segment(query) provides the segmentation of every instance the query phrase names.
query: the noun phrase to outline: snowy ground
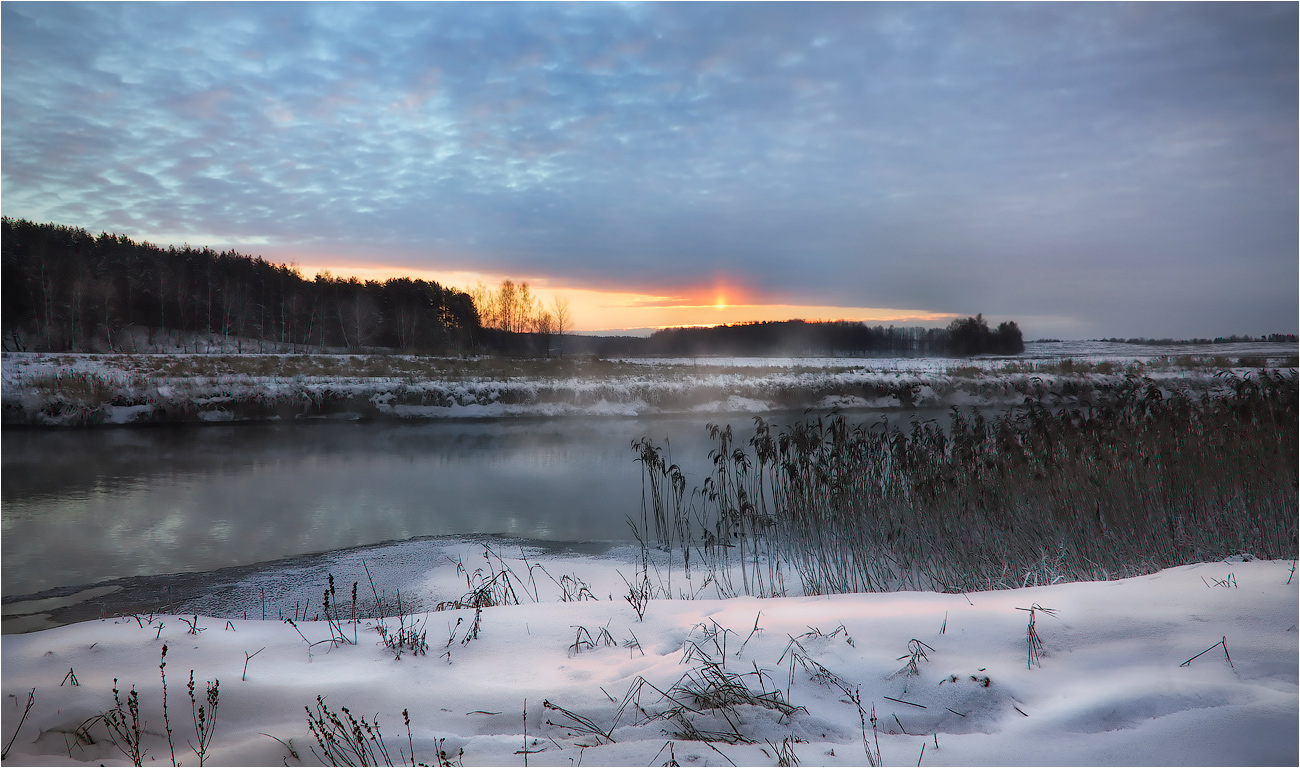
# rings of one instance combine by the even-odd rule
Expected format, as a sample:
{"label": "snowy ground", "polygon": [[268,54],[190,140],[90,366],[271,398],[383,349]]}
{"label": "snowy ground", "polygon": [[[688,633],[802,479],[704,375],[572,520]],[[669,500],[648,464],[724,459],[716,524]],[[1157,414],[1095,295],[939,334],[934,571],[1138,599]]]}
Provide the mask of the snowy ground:
{"label": "snowy ground", "polygon": [[[333,643],[327,622],[213,618],[166,615],[97,620],[3,639],[3,739],[13,741],[5,764],[130,764],[99,722],[81,731],[88,719],[112,708],[115,677],[125,709],[129,689],[138,690],[146,765],[172,761],[163,718],[160,655],[166,644],[167,699],[176,762],[194,766],[196,736],[186,684],[192,669],[200,704],[207,681],[221,681],[208,765],[317,765],[320,748],[307,725],[321,695],[327,708],[378,724],[392,763],[437,763],[439,748],[464,765],[774,765],[791,754],[804,765],[1179,765],[1298,764],[1297,587],[1292,563],[1240,559],[1177,568],[1135,579],[968,594],[902,593],[814,597],[651,600],[641,620],[625,596],[637,562],[626,549],[601,556],[547,553],[496,545],[497,560],[485,559],[482,543],[443,541],[341,555],[315,568],[275,576],[318,602],[333,572],[346,643]],[[428,644],[428,654],[393,656],[375,627],[399,630],[397,619],[350,621],[352,581],[358,581],[361,608],[375,605],[361,562],[367,556],[384,601],[393,604],[397,588]],[[483,609],[474,636],[475,610],[428,610],[507,565],[522,604]],[[230,588],[219,614],[259,617],[265,574]],[[739,683],[752,702],[711,709],[702,695],[710,678],[716,691]],[[1029,665],[1029,607],[1041,642],[1040,665]],[[727,740],[704,742],[683,738],[688,729],[730,734]],[[34,688],[34,704],[20,728],[23,708]],[[271,611],[288,612],[281,598]]]}
{"label": "snowy ground", "polygon": [[925,358],[708,358],[604,360],[579,359],[523,361],[508,359],[463,360],[392,355],[128,355],[5,353],[0,360],[0,400],[5,424],[67,425],[296,419],[553,417],[571,415],[641,416],[670,413],[759,413],[777,410],[974,406],[1000,406],[1019,403],[1031,392],[1059,389],[1081,392],[1113,385],[1128,374],[1152,378],[1167,386],[1209,391],[1224,385],[1214,374],[1228,368],[1245,376],[1261,365],[1295,367],[1297,347],[1292,344],[1256,343],[1192,346],[1151,347],[1100,342],[1030,343],[1022,356],[967,359]]}

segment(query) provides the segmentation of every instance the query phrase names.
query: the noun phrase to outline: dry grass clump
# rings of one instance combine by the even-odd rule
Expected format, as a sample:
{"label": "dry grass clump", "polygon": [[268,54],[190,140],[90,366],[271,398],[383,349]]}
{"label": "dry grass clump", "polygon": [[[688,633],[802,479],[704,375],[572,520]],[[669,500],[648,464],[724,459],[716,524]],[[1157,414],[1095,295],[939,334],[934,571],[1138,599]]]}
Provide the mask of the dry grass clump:
{"label": "dry grass clump", "polygon": [[640,534],[661,548],[679,550],[688,565],[704,566],[722,594],[782,595],[786,577],[796,575],[805,594],[914,589],[960,591],[1122,577],[1244,552],[1271,559],[1295,557],[1297,528],[1297,419],[1300,409],[1295,372],[1264,371],[1244,377],[1221,373],[1228,394],[1218,398],[1165,391],[1152,380],[1129,376],[1066,407],[1059,392],[1035,393],[1014,410],[991,418],[954,411],[951,428],[914,420],[907,431],[884,423],[852,427],[842,416],[802,422],[776,433],[761,418],[747,446],[736,446],[730,427],[710,426],[712,472],[688,497],[680,468],[665,461],[656,445],[644,440],[634,445],[646,481]]}
{"label": "dry grass clump", "polygon": [[714,622],[709,625],[700,624],[693,628],[683,646],[681,663],[691,667],[673,683],[662,687],[641,676],[634,677],[620,701],[605,693],[610,702],[617,705],[610,717],[581,715],[549,700],[544,701],[543,707],[562,719],[546,720],[546,724],[564,730],[566,735],[590,741],[578,746],[593,746],[617,742],[614,734],[627,717],[632,727],[654,722],[665,722],[665,730],[672,738],[689,741],[756,744],[752,728],[759,710],[768,710],[779,721],[790,725],[790,717],[807,709],[790,703],[784,693],[768,684],[772,674],[754,664],[753,671],[735,672],[727,669],[726,635],[735,634]]}
{"label": "dry grass clump", "polygon": [[[136,766],[141,766],[148,750],[144,743],[144,737],[159,733],[147,729],[139,693],[133,685],[123,701],[117,681],[114,677],[112,690],[114,706],[82,722],[74,732],[78,744],[94,744],[98,740],[93,732],[101,725],[102,736]],[[190,699],[195,738],[187,741],[202,767],[207,760],[215,729],[220,698],[219,680],[207,681],[205,696],[197,697],[194,672],[191,668],[187,688]],[[162,686],[161,709],[171,765],[178,765],[169,714],[165,670],[168,647],[165,643],[162,647],[159,669]],[[74,686],[79,684],[71,668],[65,682],[70,679]],[[32,704],[29,696],[28,709]]]}
{"label": "dry grass clump", "polygon": [[106,407],[137,405],[146,401],[147,380],[140,376],[124,372],[87,372],[71,370],[59,370],[54,372],[25,378],[17,385],[21,390],[38,392],[43,395],[38,416],[49,421],[78,425],[95,424],[101,422]]}
{"label": "dry grass clump", "polygon": [[347,707],[341,707],[342,716],[330,710],[321,696],[317,696],[315,712],[306,707],[308,726],[320,749],[319,754],[314,746],[310,748],[313,754],[321,763],[336,766],[363,766],[394,765],[380,730],[377,717],[369,723],[363,715],[358,722]]}

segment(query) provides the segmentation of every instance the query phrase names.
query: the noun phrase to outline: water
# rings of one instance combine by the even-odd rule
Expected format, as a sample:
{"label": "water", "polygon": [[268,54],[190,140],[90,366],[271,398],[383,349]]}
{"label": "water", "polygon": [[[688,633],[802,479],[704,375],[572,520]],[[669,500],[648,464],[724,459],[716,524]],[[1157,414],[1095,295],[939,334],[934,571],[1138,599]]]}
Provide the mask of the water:
{"label": "water", "polygon": [[712,444],[704,425],[710,418],[732,424],[741,440],[753,423],[747,416],[727,417],[583,418],[405,423],[295,424],[51,431],[5,430],[2,435],[3,595],[13,596],[125,577],[205,571],[299,555],[424,536],[491,534],[546,541],[626,541],[632,538],[626,519],[640,513],[641,471],[629,444],[642,436],[671,441],[672,458],[685,468],[692,486],[702,482]]}
{"label": "water", "polygon": [[629,538],[625,517],[639,509],[640,473],[628,444],[649,430],[704,433],[684,423],[651,425],[639,420],[557,420],[404,424],[308,424],[48,432],[6,430],[3,434],[3,594],[9,596],[130,576],[199,571],[420,536],[487,533],[542,540],[621,540]]}
{"label": "water", "polygon": [[[1,433],[4,631],[22,631],[106,613],[153,609],[163,597],[191,599],[213,587],[213,572],[230,568],[222,580],[252,570],[282,570],[300,565],[306,555],[426,537],[457,537],[486,534],[537,542],[619,544],[634,540],[627,519],[639,516],[643,477],[630,443],[643,437],[671,444],[670,460],[683,466],[689,489],[700,486],[711,467],[707,422],[731,423],[738,448],[753,434],[752,416],[714,414],[643,418],[569,418],[423,422],[304,423],[79,430],[6,430]],[[946,421],[947,410],[891,413],[893,421],[916,417]],[[778,427],[806,417],[804,412],[768,414],[768,421]],[[882,411],[848,413],[851,422],[879,422]],[[49,610],[79,610],[50,622]]]}

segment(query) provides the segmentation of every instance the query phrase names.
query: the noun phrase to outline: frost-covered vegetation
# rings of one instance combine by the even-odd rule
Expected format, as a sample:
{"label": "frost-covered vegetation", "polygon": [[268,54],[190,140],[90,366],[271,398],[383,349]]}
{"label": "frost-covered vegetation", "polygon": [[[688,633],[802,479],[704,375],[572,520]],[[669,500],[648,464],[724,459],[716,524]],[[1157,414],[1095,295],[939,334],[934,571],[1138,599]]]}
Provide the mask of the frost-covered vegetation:
{"label": "frost-covered vegetation", "polygon": [[1248,552],[1270,559],[1296,556],[1299,405],[1296,373],[1275,371],[1246,376],[1222,375],[1220,395],[1167,388],[1135,376],[1085,393],[1036,391],[1014,409],[991,416],[954,410],[949,426],[913,421],[909,430],[887,422],[851,427],[843,417],[815,418],[775,432],[761,419],[748,445],[733,443],[731,426],[710,425],[713,467],[700,487],[688,489],[684,470],[672,462],[670,448],[644,439],[632,446],[642,466],[645,490],[638,538],[670,553],[683,570],[678,589],[690,593],[702,582],[714,584],[721,594],[784,595],[790,587],[803,594],[923,589],[949,592],[1127,576]]}
{"label": "frost-covered vegetation", "polygon": [[1053,392],[1078,400],[1121,383],[1126,376],[1145,376],[1169,386],[1212,392],[1224,390],[1214,372],[1296,365],[1294,344],[1254,344],[1126,357],[1111,345],[1033,345],[1025,355],[1008,358],[688,358],[610,359],[571,356],[561,359],[451,358],[398,355],[189,354],[145,355],[7,353],[1,358],[3,423],[45,426],[284,419],[428,418],[691,413],[752,413],[813,408],[901,408],[958,405],[1006,406]]}

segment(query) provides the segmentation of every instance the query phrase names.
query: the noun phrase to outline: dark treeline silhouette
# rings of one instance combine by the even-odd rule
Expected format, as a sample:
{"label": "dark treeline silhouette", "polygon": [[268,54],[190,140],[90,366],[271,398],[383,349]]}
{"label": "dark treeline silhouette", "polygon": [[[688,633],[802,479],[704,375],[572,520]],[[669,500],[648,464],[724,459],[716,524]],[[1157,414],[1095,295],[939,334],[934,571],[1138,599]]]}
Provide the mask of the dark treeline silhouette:
{"label": "dark treeline silhouette", "polygon": [[1024,344],[1021,331],[1014,321],[1005,321],[999,324],[996,330],[991,331],[981,313],[975,317],[955,320],[947,327],[947,354],[962,356],[985,354],[1018,354],[1024,351]]}
{"label": "dark treeline silhouette", "polygon": [[655,354],[692,356],[697,355],[759,355],[767,353],[797,355],[847,355],[877,353],[908,354],[925,354],[935,349],[943,331],[936,329],[912,328],[870,328],[860,322],[839,321],[831,322],[809,322],[794,320],[782,322],[762,322],[695,328],[676,328],[657,331],[648,340],[648,351]]}
{"label": "dark treeline silhouette", "polygon": [[897,327],[870,326],[855,321],[808,322],[801,320],[747,323],[709,327],[672,328],[657,331],[647,338],[609,337],[572,339],[569,344],[574,351],[607,355],[720,356],[809,355],[830,356],[875,355],[917,356],[935,355],[1018,354],[1025,349],[1021,333],[1015,322],[1005,322],[991,331],[982,316],[953,321],[947,328]]}
{"label": "dark treeline silhouette", "polygon": [[807,355],[940,355],[1017,354],[1025,350],[1021,333],[1014,322],[1003,322],[996,331],[990,331],[982,316],[955,321],[946,328],[894,327],[868,326],[864,323],[848,321],[818,322],[793,321],[752,323],[704,328],[681,328],[658,331],[647,340],[647,352],[651,354],[674,355],[751,355],[774,354]]}
{"label": "dark treeline silhouette", "polygon": [[146,352],[169,346],[166,332],[179,331],[182,345],[193,344],[196,352],[216,347],[236,352],[390,348],[404,351],[449,353],[468,352],[480,341],[478,316],[471,298],[462,292],[418,279],[396,278],[382,282],[335,278],[325,274],[305,279],[296,269],[230,251],[217,252],[207,248],[165,248],[106,233],[95,236],[82,229],[3,218],[0,239],[4,350]]}

